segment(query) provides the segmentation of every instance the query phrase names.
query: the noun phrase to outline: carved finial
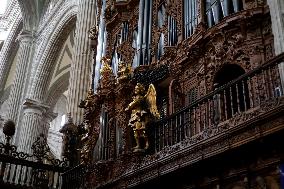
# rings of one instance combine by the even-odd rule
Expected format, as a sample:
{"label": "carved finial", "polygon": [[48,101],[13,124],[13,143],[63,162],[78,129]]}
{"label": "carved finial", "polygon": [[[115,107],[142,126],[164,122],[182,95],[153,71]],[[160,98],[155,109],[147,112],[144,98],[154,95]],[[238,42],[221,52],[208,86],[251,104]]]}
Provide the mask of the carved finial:
{"label": "carved finial", "polygon": [[15,124],[12,120],[8,120],[4,123],[3,132],[6,136],[12,137],[15,133]]}

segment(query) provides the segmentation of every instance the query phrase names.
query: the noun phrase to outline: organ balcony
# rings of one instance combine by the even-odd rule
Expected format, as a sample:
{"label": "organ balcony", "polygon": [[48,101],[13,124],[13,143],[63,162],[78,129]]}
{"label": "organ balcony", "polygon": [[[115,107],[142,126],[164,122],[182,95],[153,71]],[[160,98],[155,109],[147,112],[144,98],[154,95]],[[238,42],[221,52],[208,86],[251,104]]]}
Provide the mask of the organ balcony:
{"label": "organ balcony", "polygon": [[[82,126],[87,128],[90,140],[83,144],[88,160],[64,175],[71,189],[74,182],[79,182],[87,186],[101,188],[143,188],[152,187],[155,180],[163,180],[163,186],[171,186],[170,175],[188,174],[199,166],[205,169],[205,164],[199,163],[222,156],[224,160],[236,153],[243,157],[245,151],[251,155],[261,153],[248,145],[257,146],[254,141],[269,140],[282,136],[284,103],[283,94],[283,77],[279,70],[283,69],[284,54],[275,56],[269,8],[265,1],[231,0],[186,0],[174,1],[142,0],[138,1],[114,2],[112,8],[113,14],[106,18],[107,45],[105,57],[109,57],[108,73],[102,73],[95,98],[91,101],[94,107],[85,108],[85,120]],[[144,153],[135,153],[132,149],[135,143],[132,129],[127,125],[131,115],[124,110],[132,100],[134,88],[137,83],[141,83],[147,88],[151,83],[155,86],[157,94],[157,105],[161,118],[150,123],[146,131],[150,146]],[[221,181],[229,177],[227,171],[218,176],[214,176],[193,184],[195,188],[210,188],[217,187],[216,180]],[[128,66],[127,79],[114,79],[124,73],[120,69],[121,62]],[[250,182],[248,174],[251,170],[247,168],[234,175],[243,176]],[[267,153],[273,150],[282,155],[282,150],[266,145]],[[176,178],[180,184],[190,185],[189,180],[186,184],[182,178]],[[249,167],[249,161],[245,158],[242,165]],[[249,148],[239,152],[242,147]],[[282,161],[280,156],[275,162]]]}

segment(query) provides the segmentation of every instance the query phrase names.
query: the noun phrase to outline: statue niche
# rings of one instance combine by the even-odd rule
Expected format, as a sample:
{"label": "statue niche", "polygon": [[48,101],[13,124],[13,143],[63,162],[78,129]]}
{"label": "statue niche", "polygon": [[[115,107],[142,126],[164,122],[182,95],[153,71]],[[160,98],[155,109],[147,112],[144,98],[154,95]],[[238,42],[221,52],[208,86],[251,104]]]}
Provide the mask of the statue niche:
{"label": "statue niche", "polygon": [[160,115],[157,109],[156,102],[156,92],[155,88],[153,84],[150,84],[147,92],[145,95],[145,89],[143,85],[139,83],[137,83],[137,84],[134,91],[135,95],[133,96],[133,100],[128,106],[125,110],[126,111],[131,111],[131,117],[128,124],[133,130],[135,139],[136,145],[133,149],[134,149],[134,152],[143,152],[149,148],[149,142],[148,137],[146,132],[147,128],[148,125],[151,120],[160,118]]}

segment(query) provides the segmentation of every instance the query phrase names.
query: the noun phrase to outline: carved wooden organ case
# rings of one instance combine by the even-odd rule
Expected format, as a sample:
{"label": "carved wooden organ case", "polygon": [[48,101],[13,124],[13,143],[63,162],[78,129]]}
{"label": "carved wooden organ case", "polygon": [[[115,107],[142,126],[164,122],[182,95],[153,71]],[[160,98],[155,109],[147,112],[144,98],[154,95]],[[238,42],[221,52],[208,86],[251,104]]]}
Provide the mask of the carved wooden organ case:
{"label": "carved wooden organ case", "polygon": [[[146,85],[153,83],[157,89],[157,99],[159,110],[163,118],[172,114],[212,91],[215,84],[220,84],[217,76],[226,65],[236,66],[246,73],[274,56],[273,41],[269,9],[264,0],[230,0],[228,5],[223,3],[226,1],[194,0],[131,0],[121,1],[107,0],[98,2],[98,13],[102,13],[102,5],[106,3],[104,18],[107,35],[105,45],[105,57],[109,58],[112,72],[102,73],[92,107],[86,108],[84,124],[89,130],[89,140],[85,145],[89,146],[88,162],[103,160],[112,162],[107,165],[99,164],[105,172],[106,177],[97,177],[96,182],[100,182],[99,179],[107,179],[117,176],[126,169],[129,163],[133,160],[131,152],[132,141],[130,131],[127,127],[129,116],[124,110],[130,102],[135,84],[139,82]],[[132,78],[121,83],[116,81],[116,73],[120,60],[133,67]],[[262,93],[258,87],[252,83],[247,87],[258,93]],[[107,170],[113,170],[109,174]],[[114,167],[108,169],[109,165]]]}

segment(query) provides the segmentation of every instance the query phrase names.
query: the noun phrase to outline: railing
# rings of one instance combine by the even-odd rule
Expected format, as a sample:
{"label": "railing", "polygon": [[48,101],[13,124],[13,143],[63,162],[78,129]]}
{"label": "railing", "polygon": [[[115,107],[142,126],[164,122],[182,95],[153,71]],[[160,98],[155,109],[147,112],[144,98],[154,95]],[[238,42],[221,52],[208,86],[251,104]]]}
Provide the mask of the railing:
{"label": "railing", "polygon": [[165,119],[160,120],[155,123],[154,130],[154,144],[155,152],[159,151],[166,146],[171,146],[176,144],[187,138],[196,137],[210,127],[215,127],[229,120],[236,115],[242,113],[242,112],[253,111],[259,108],[263,103],[282,96],[283,90],[281,86],[281,81],[279,73],[279,66],[281,62],[284,62],[284,53],[283,53],[264,64],[230,82],[216,89],[207,95],[194,102],[189,106],[172,115]]}
{"label": "railing", "polygon": [[17,152],[17,147],[10,144],[10,140],[13,133],[7,132],[9,124],[6,124],[3,129],[6,136],[6,143],[0,143],[0,188],[50,188],[48,189],[55,188],[57,189],[62,188],[62,182],[61,175],[67,168],[67,162],[56,159],[50,158],[50,151],[46,139],[43,135],[39,136],[32,146],[33,153],[31,154],[26,153],[22,152]]}
{"label": "railing", "polygon": [[85,179],[86,175],[87,167],[83,165],[79,165],[65,172],[62,176],[63,184],[63,188],[66,189],[77,189],[81,187],[82,189],[85,184],[86,178]]}

